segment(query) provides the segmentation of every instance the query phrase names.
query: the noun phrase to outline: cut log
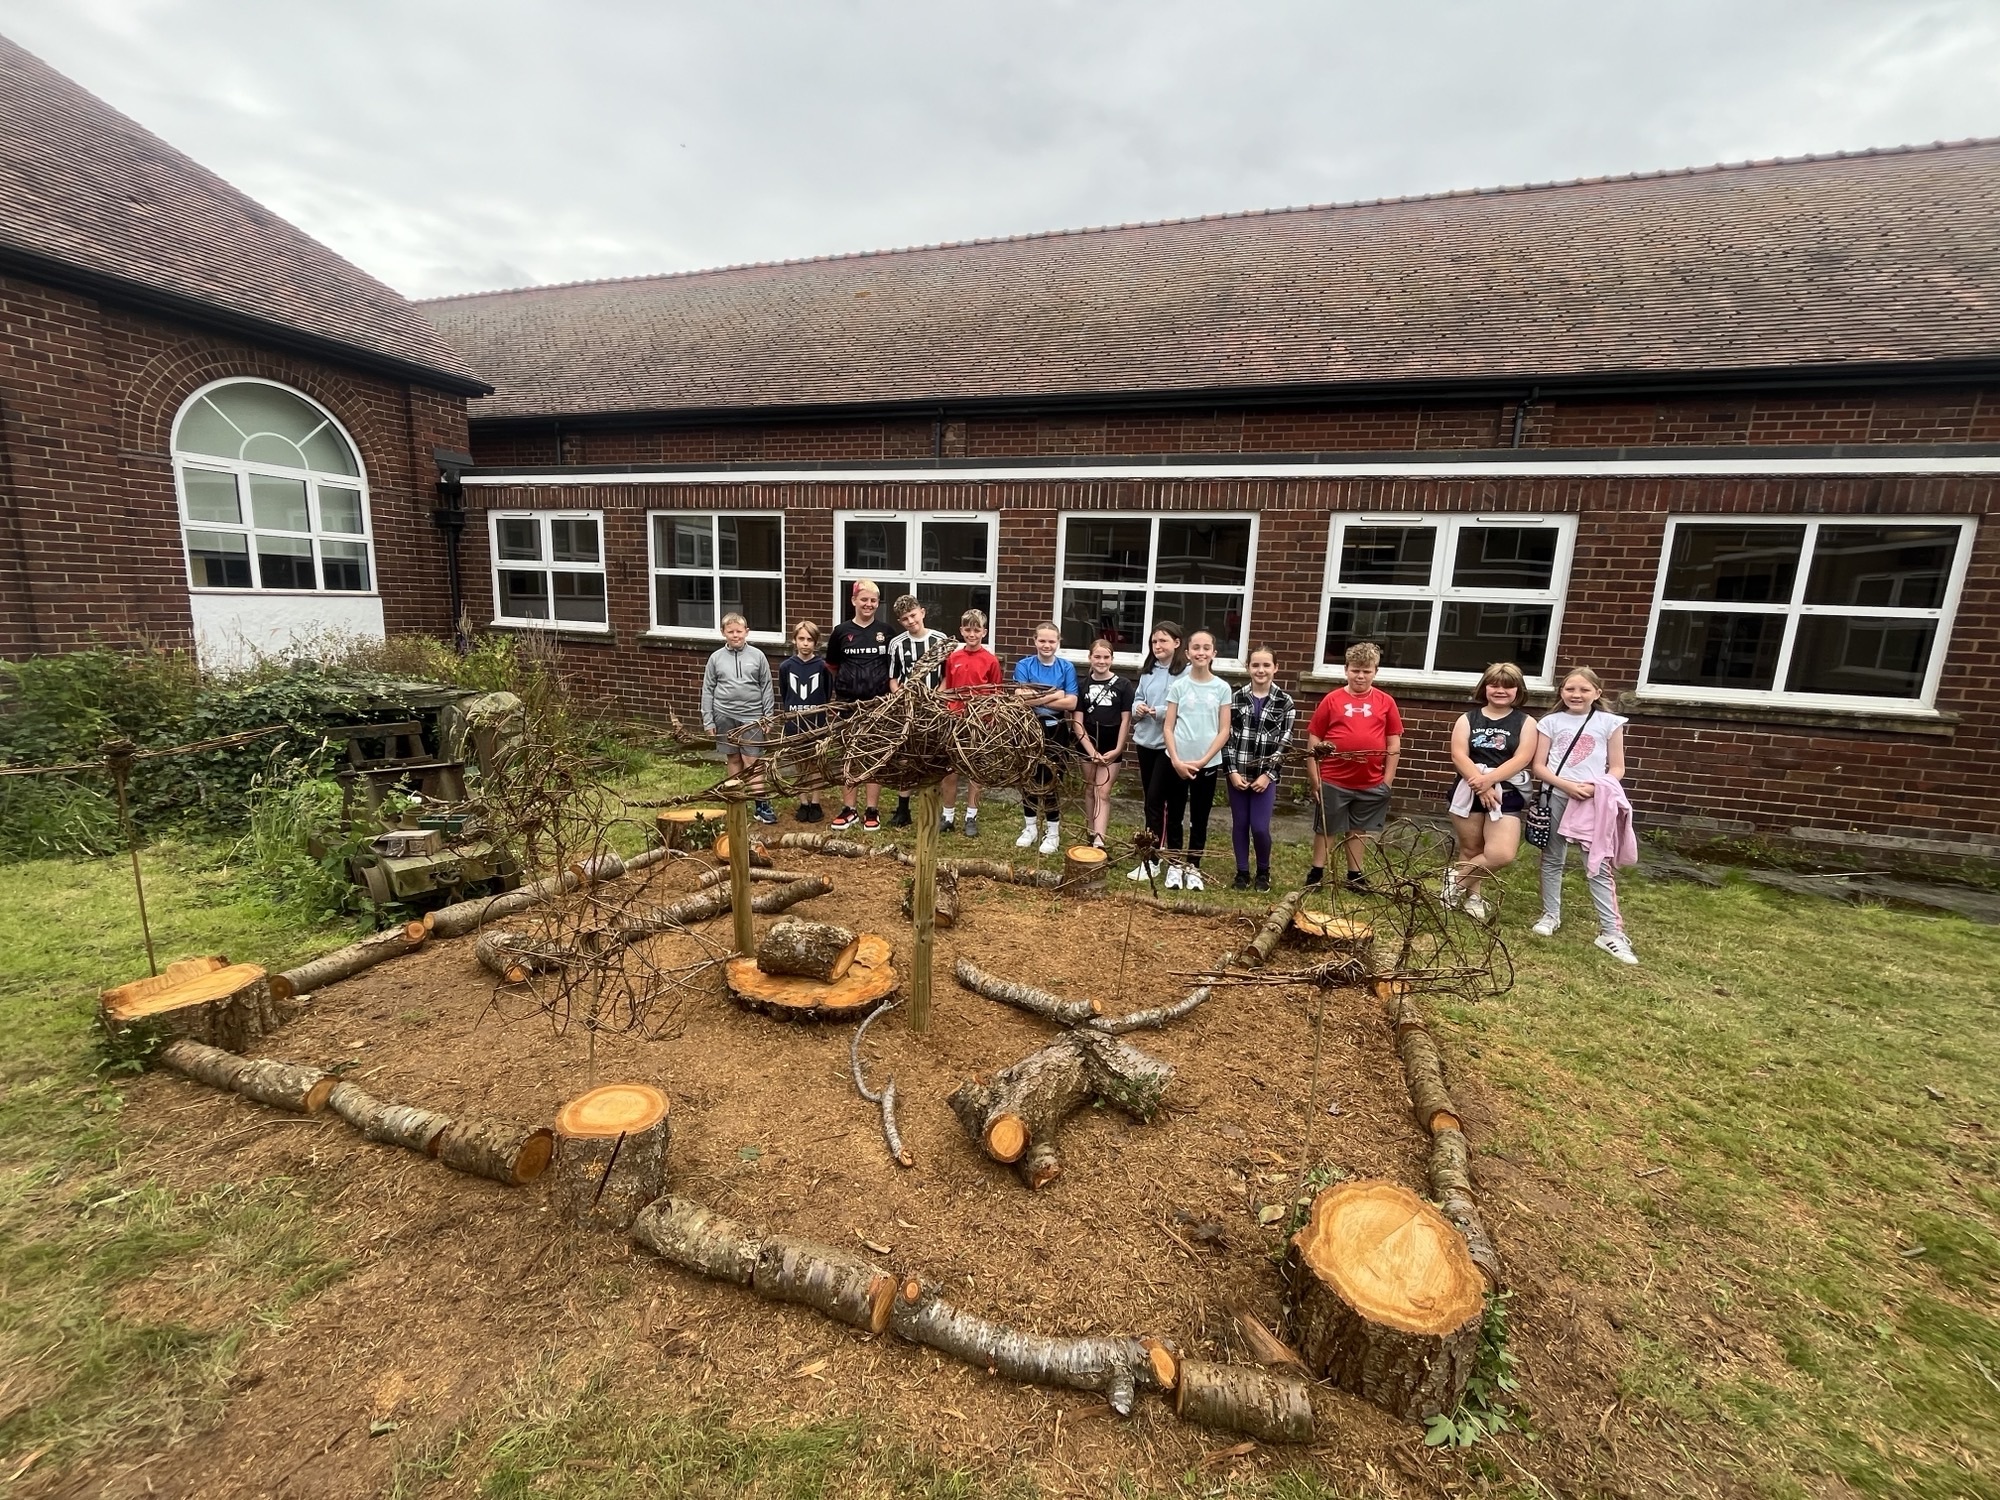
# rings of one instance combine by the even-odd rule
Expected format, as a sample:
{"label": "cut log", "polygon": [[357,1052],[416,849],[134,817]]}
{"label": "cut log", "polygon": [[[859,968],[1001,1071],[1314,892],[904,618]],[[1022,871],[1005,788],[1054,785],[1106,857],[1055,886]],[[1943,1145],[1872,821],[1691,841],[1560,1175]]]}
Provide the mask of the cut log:
{"label": "cut log", "polygon": [[584,1227],[628,1229],[645,1206],[661,1196],[670,1133],[668,1099],[659,1089],[639,1082],[603,1085],[567,1102],[558,1113],[555,1126],[556,1156],[549,1192],[550,1207],[568,1222]]}
{"label": "cut log", "polygon": [[1440,1212],[1400,1184],[1365,1179],[1336,1184],[1316,1196],[1307,1223],[1291,1240],[1286,1260],[1287,1312],[1291,1339],[1313,1373],[1406,1419],[1421,1420],[1454,1408],[1476,1363],[1483,1317],[1485,1280],[1469,1255],[1464,1237]]}
{"label": "cut log", "polygon": [[1250,943],[1224,957],[1222,967],[1226,968],[1235,966],[1257,968],[1268,962],[1277,945],[1292,922],[1305,894],[1302,889],[1287,894],[1272,908]]}
{"label": "cut log", "polygon": [[1312,951],[1353,958],[1372,968],[1374,937],[1371,924],[1329,912],[1302,908],[1293,917],[1291,936],[1295,944]]}
{"label": "cut log", "polygon": [[[958,878],[940,861],[935,878],[934,926],[939,929],[948,929],[955,926],[959,910]],[[901,909],[904,916],[914,920],[914,897],[915,881],[913,876],[903,882]]]}
{"label": "cut log", "polygon": [[1267,1442],[1309,1442],[1313,1435],[1313,1418],[1308,1382],[1297,1373],[1287,1374],[1252,1366],[1225,1365],[1189,1359],[1180,1363],[1175,1413],[1184,1420],[1207,1427],[1240,1432]]}
{"label": "cut log", "polygon": [[1066,877],[1063,871],[982,859],[955,859],[938,861],[939,872],[947,871],[959,878],[973,877],[991,879],[1007,883],[1047,889],[1060,889],[1064,884]]}
{"label": "cut log", "polygon": [[839,981],[825,983],[801,977],[770,975],[760,969],[754,956],[730,959],[724,967],[730,996],[745,1008],[783,1019],[854,1020],[896,992],[899,980],[891,959],[893,949],[887,939],[868,933],[860,938],[853,963]]}
{"label": "cut log", "polygon": [[267,1059],[246,1059],[232,1052],[182,1038],[162,1048],[157,1059],[162,1066],[215,1088],[235,1092],[256,1102],[302,1114],[314,1115],[324,1109],[337,1080],[319,1069]]}
{"label": "cut log", "polygon": [[[770,868],[773,864],[772,858],[759,844],[752,842],[749,846],[749,862],[752,868]],[[727,861],[730,857],[731,845],[729,835],[725,833],[717,838],[713,847],[713,852],[716,858]]]}
{"label": "cut log", "polygon": [[1293,1368],[1304,1374],[1306,1365],[1300,1355],[1267,1327],[1263,1321],[1241,1307],[1232,1309],[1233,1319],[1246,1350],[1252,1359],[1261,1365]]}
{"label": "cut log", "polygon": [[791,918],[768,927],[756,945],[756,965],[766,974],[799,976],[829,984],[842,978],[853,964],[859,948],[859,937],[848,928],[801,918]]}
{"label": "cut log", "polygon": [[116,1042],[140,1037],[164,1040],[185,1039],[240,1053],[277,1028],[280,1018],[265,970],[255,965],[239,964],[211,967],[208,958],[171,965],[165,974],[103,992],[98,1013],[107,1036]]}
{"label": "cut log", "polygon": [[395,1145],[422,1155],[435,1157],[440,1137],[452,1122],[449,1116],[421,1108],[377,1099],[354,1084],[343,1082],[334,1087],[328,1098],[329,1108],[369,1140]]}
{"label": "cut log", "polygon": [[[726,868],[716,886],[662,906],[633,908],[620,916],[612,925],[608,935],[615,941],[628,943],[678,927],[687,927],[731,911],[732,891],[720,887],[729,878]],[[764,915],[776,914],[799,902],[832,892],[832,884],[818,877],[805,876],[752,896],[751,911]]]}
{"label": "cut log", "polygon": [[625,865],[614,855],[608,855],[580,869],[566,869],[544,879],[498,895],[475,898],[437,909],[426,916],[426,924],[433,935],[439,937],[462,936],[486,924],[520,912],[551,898],[577,890],[586,874],[602,879],[614,860],[621,873]]}
{"label": "cut log", "polygon": [[832,835],[788,832],[778,836],[775,842],[778,848],[819,853],[827,856],[847,858],[896,857],[899,851],[893,845],[865,843]]}
{"label": "cut log", "polygon": [[995,1075],[989,1084],[968,1083],[953,1093],[947,1101],[965,1129],[992,1159],[1006,1164],[1020,1161],[1031,1140],[1052,1138],[1061,1121],[1091,1098],[1091,1080],[1082,1051],[1067,1034]]}
{"label": "cut log", "polygon": [[475,941],[474,953],[480,963],[504,983],[518,985],[526,982],[534,973],[551,966],[545,959],[526,950],[527,935],[519,931],[494,927],[480,929]]}
{"label": "cut log", "polygon": [[367,938],[283,973],[276,978],[289,995],[314,991],[364,971],[380,963],[413,951],[422,945],[431,931],[422,923],[413,921]]}
{"label": "cut log", "polygon": [[783,1235],[768,1235],[762,1243],[752,1280],[753,1289],[767,1298],[810,1306],[839,1321],[878,1335],[888,1327],[898,1285],[896,1275],[848,1252]]}
{"label": "cut log", "polygon": [[1442,1061],[1429,1031],[1421,1027],[1410,1027],[1399,1032],[1397,1042],[1417,1123],[1427,1134],[1461,1129],[1461,1122],[1444,1083]]}
{"label": "cut log", "polygon": [[1149,1123],[1157,1113],[1165,1091],[1175,1074],[1172,1066],[1126,1042],[1086,1027],[1071,1033],[1072,1039],[1083,1053],[1094,1094],[1110,1102],[1139,1123]]}
{"label": "cut log", "polygon": [[1069,846],[1065,851],[1064,872],[1064,887],[1073,893],[1080,894],[1103,889],[1110,858],[1105,850],[1086,845]]}
{"label": "cut log", "polygon": [[1064,1025],[1077,1025],[1101,1014],[1101,1003],[1094,999],[1065,999],[1029,985],[1004,979],[986,972],[969,960],[961,958],[956,963],[954,973],[959,985],[975,994],[1029,1011]]}
{"label": "cut log", "polygon": [[1496,1248],[1487,1233],[1477,1207],[1470,1176],[1470,1148],[1464,1135],[1458,1129],[1440,1129],[1433,1135],[1429,1171],[1431,1195],[1445,1215],[1464,1235],[1471,1258],[1496,1289],[1504,1285],[1502,1267]]}
{"label": "cut log", "polygon": [[1174,1021],[1182,1018],[1209,1000],[1212,988],[1205,985],[1193,990],[1179,1001],[1115,1017],[1097,1017],[1086,1023],[1090,1029],[1114,1035],[1124,1034],[1134,1030],[1162,1028]]}
{"label": "cut log", "polygon": [[746,1287],[751,1286],[763,1243],[761,1234],[749,1226],[713,1212],[693,1200],[665,1195],[641,1211],[630,1230],[634,1241],[671,1263],[706,1277]]}
{"label": "cut log", "polygon": [[512,1186],[523,1185],[541,1176],[548,1166],[554,1151],[554,1136],[547,1127],[527,1127],[499,1121],[455,1121],[437,1138],[434,1154],[446,1167],[471,1175],[477,1175]]}
{"label": "cut log", "polygon": [[695,846],[700,841],[699,836],[710,829],[710,825],[719,825],[725,817],[725,809],[720,807],[676,807],[661,810],[657,815],[656,822],[664,847],[670,850],[681,850]]}
{"label": "cut log", "polygon": [[[753,867],[750,872],[752,882],[789,883],[815,878],[799,872]],[[696,891],[704,891],[718,885],[727,884],[731,877],[727,866],[719,866],[702,872],[696,882]]]}

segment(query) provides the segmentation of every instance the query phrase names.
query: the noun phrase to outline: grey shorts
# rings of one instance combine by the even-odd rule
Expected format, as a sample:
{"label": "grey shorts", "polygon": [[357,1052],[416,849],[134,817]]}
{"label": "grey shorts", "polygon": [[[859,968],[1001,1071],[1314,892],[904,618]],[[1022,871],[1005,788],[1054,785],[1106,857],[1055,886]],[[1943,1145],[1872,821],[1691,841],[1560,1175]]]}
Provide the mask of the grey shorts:
{"label": "grey shorts", "polygon": [[1333,837],[1340,837],[1350,833],[1380,833],[1386,825],[1392,789],[1387,784],[1358,790],[1322,781],[1320,788],[1320,830]]}
{"label": "grey shorts", "polygon": [[717,752],[725,756],[732,754],[747,755],[753,757],[760,755],[764,747],[761,733],[755,732],[743,736],[740,743],[731,743],[728,737],[736,730],[757,721],[734,718],[718,712],[714,726]]}

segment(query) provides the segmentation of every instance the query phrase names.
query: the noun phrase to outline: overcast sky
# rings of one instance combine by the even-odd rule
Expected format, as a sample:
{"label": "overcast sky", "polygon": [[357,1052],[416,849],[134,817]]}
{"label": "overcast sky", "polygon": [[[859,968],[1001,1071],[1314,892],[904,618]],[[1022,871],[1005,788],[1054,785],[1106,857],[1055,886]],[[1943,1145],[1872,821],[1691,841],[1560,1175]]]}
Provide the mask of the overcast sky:
{"label": "overcast sky", "polygon": [[1211,0],[1011,0],[986,5],[834,0],[813,4],[490,0],[0,0],[0,30],[381,279],[413,296],[721,265],[1059,228],[2000,134],[2000,3],[1994,0],[1581,0],[1568,4]]}

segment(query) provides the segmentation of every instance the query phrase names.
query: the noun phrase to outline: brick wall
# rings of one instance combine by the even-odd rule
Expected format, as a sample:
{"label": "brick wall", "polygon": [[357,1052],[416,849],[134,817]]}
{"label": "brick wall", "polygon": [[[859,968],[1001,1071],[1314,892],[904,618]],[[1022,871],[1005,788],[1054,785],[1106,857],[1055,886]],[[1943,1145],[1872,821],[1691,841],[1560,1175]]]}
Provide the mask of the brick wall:
{"label": "brick wall", "polygon": [[451,621],[439,587],[441,543],[429,519],[435,483],[432,447],[464,448],[468,442],[463,398],[224,336],[24,280],[0,277],[0,490],[6,507],[0,530],[0,656],[14,657],[141,640],[188,646],[192,629],[169,449],[172,420],[190,393],[211,380],[256,375],[292,386],[329,408],[357,441],[368,478],[380,590],[390,631],[446,631]]}

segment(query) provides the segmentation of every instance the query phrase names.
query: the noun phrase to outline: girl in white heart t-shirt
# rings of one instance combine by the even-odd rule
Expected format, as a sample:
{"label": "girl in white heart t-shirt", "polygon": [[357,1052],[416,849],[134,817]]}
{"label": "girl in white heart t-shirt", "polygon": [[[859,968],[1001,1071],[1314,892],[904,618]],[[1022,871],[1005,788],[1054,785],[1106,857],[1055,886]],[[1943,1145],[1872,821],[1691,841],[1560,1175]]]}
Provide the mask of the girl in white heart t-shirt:
{"label": "girl in white heart t-shirt", "polygon": [[[1625,730],[1628,720],[1601,707],[1602,682],[1591,668],[1579,665],[1568,670],[1559,685],[1564,711],[1546,716],[1536,725],[1541,739],[1533,767],[1534,776],[1551,787],[1551,838],[1541,857],[1542,914],[1531,930],[1538,936],[1552,937],[1561,923],[1562,875],[1570,843],[1559,831],[1570,799],[1593,796],[1596,778],[1608,776],[1622,781],[1625,774]],[[1586,882],[1594,904],[1600,930],[1595,944],[1625,964],[1639,962],[1626,934],[1610,862],[1606,860],[1595,875],[1586,871]]]}

